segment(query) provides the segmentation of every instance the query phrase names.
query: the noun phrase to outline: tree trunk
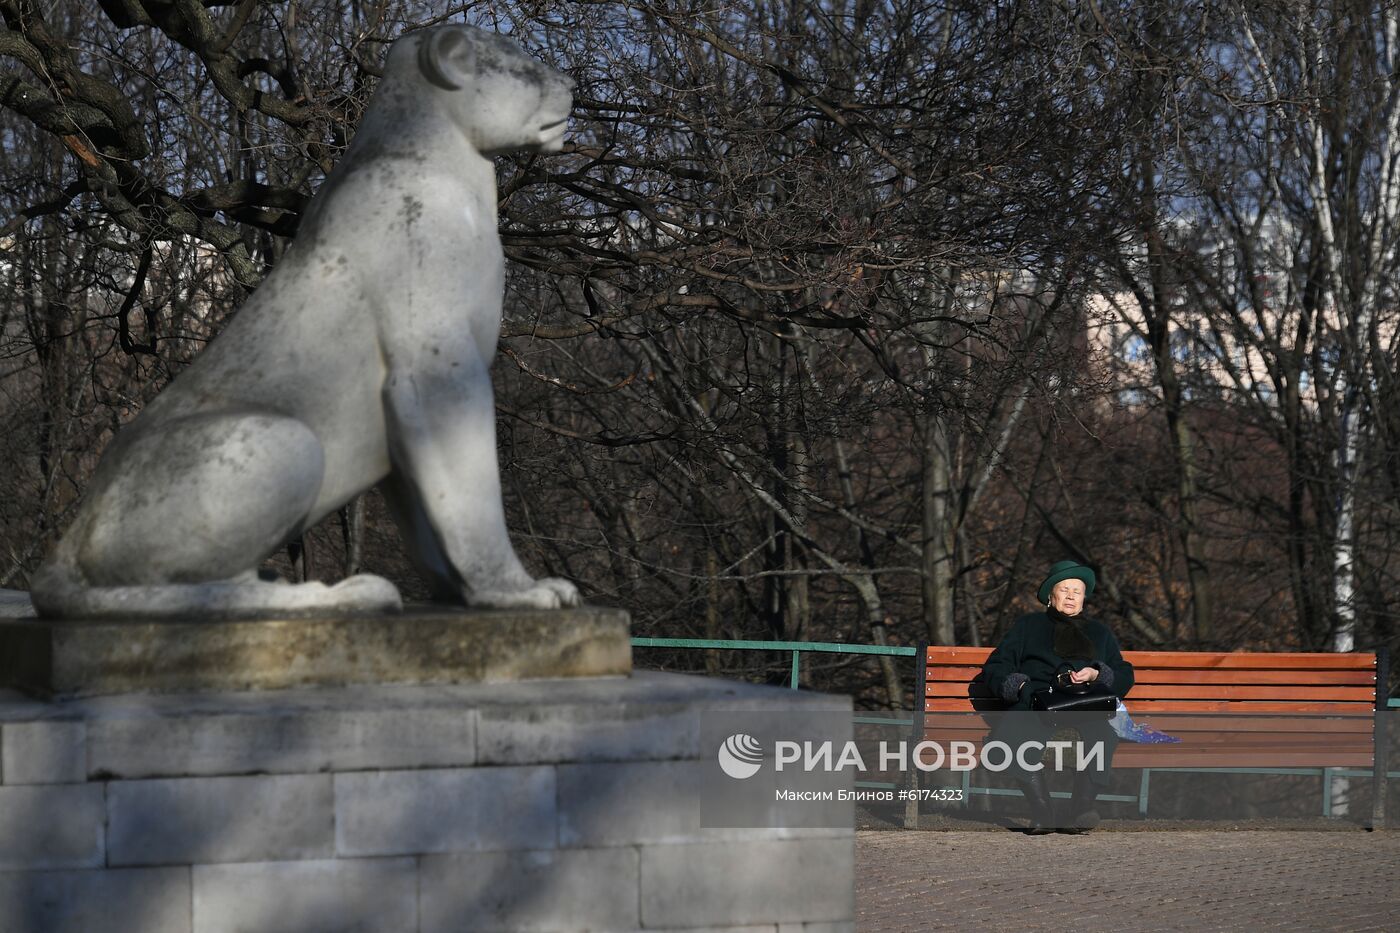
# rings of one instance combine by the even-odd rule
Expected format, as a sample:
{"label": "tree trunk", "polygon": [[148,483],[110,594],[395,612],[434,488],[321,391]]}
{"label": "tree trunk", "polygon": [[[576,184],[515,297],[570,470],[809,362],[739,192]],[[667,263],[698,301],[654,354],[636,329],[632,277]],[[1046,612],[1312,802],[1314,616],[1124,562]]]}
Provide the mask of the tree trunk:
{"label": "tree trunk", "polygon": [[1333,589],[1336,620],[1331,647],[1336,652],[1352,652],[1355,648],[1355,571],[1354,564],[1355,516],[1355,469],[1359,452],[1357,420],[1353,411],[1349,410],[1343,414],[1341,421],[1344,437],[1338,453],[1338,484],[1337,523],[1333,554]]}
{"label": "tree trunk", "polygon": [[1155,182],[1156,166],[1151,154],[1145,150],[1140,165],[1143,210],[1149,218],[1146,240],[1151,293],[1139,289],[1137,296],[1143,312],[1158,382],[1162,392],[1164,410],[1176,473],[1180,525],[1178,535],[1185,561],[1192,600],[1193,635],[1197,644],[1203,646],[1212,641],[1213,629],[1208,563],[1206,558],[1199,507],[1198,470],[1194,437],[1185,417],[1185,400],[1173,353],[1171,308],[1173,300],[1171,285],[1167,280],[1167,258],[1160,230]]}
{"label": "tree trunk", "polygon": [[[847,575],[859,595],[865,610],[867,622],[876,645],[888,646],[887,629],[888,618],[873,574]],[[903,695],[900,679],[892,657],[881,655],[878,659],[885,687],[888,709],[901,708]],[[834,446],[844,505],[848,509],[854,509],[856,504],[849,463],[844,443],[838,440]],[[857,528],[858,546],[867,569],[875,567],[874,558],[865,530]]]}
{"label": "tree trunk", "polygon": [[[705,613],[705,639],[716,640],[720,638],[720,589],[718,577],[719,573],[719,558],[712,542],[706,546],[706,590]],[[719,651],[715,649],[706,649],[704,653],[706,673],[713,676],[718,674],[721,666]]]}
{"label": "tree trunk", "polygon": [[954,596],[955,512],[952,506],[952,468],[946,420],[940,415],[930,414],[925,418],[922,482],[922,590],[925,621],[930,642],[939,645],[955,645],[954,613]]}
{"label": "tree trunk", "polygon": [[340,510],[340,514],[344,552],[343,575],[348,577],[358,573],[361,566],[363,546],[364,518],[364,496],[358,496]]}

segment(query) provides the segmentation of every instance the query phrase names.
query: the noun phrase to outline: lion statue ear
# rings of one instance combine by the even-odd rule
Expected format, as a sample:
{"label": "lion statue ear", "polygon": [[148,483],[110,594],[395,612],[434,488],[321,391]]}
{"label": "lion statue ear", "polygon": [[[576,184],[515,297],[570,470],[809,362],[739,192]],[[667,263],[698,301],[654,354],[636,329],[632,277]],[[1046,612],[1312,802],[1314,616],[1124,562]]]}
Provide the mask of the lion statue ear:
{"label": "lion statue ear", "polygon": [[432,30],[419,44],[418,59],[420,69],[430,83],[448,90],[457,90],[466,85],[474,69],[475,51],[472,39],[462,31],[451,27]]}

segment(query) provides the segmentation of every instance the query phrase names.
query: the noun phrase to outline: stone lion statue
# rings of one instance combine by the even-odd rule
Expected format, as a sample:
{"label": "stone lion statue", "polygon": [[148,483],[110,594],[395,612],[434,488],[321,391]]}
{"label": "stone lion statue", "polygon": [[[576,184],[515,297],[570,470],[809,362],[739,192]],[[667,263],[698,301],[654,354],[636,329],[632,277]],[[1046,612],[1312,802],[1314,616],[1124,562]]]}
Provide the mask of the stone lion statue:
{"label": "stone lion statue", "polygon": [[572,101],[572,80],[544,66],[502,37],[465,26],[447,25],[408,34],[393,45],[377,92],[347,153],[313,200],[290,251],[209,347],[108,446],[74,522],[32,580],[32,601],[42,616],[68,618],[193,616],[228,617],[394,609],[401,605],[396,587],[378,576],[357,575],[332,586],[260,580],[258,565],[283,544],[372,486],[381,486],[415,564],[439,600],[474,606],[551,608],[578,604],[577,588],[561,578],[532,579],[512,548],[503,514],[489,366],[499,337],[504,277],[492,156],[514,150],[559,151]]}

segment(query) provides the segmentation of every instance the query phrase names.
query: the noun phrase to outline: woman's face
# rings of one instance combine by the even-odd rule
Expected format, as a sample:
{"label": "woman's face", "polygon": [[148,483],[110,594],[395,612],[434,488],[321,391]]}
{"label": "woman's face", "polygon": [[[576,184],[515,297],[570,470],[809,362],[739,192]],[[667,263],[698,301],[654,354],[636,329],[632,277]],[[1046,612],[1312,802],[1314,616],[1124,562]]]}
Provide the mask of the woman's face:
{"label": "woman's face", "polygon": [[1084,583],[1076,578],[1059,582],[1051,590],[1051,604],[1057,611],[1066,616],[1076,616],[1082,611],[1086,588]]}

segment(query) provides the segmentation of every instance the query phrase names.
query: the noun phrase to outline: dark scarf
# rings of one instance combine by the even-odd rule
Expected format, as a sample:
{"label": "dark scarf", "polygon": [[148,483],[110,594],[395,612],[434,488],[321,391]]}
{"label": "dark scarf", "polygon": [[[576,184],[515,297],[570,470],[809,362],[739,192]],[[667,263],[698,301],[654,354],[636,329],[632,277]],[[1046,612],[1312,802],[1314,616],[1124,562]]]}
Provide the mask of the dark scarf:
{"label": "dark scarf", "polygon": [[1084,659],[1090,661],[1103,660],[1097,656],[1093,642],[1089,637],[1081,616],[1069,617],[1064,615],[1052,606],[1047,608],[1047,614],[1054,623],[1053,652],[1063,659]]}

